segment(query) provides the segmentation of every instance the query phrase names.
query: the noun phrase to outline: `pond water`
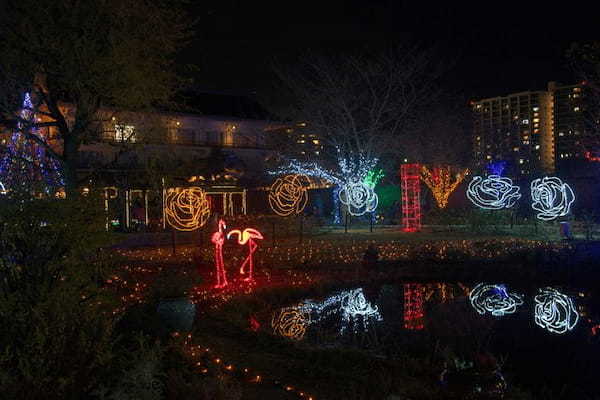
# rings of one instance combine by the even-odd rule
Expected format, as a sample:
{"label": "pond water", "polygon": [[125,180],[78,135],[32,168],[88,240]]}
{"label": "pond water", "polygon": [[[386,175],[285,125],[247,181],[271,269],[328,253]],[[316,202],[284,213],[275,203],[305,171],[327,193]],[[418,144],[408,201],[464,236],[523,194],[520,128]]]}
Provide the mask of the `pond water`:
{"label": "pond water", "polygon": [[436,283],[397,282],[375,286],[364,286],[337,290],[319,298],[311,298],[277,309],[270,315],[272,332],[310,346],[327,347],[339,346],[358,347],[371,352],[378,356],[392,359],[403,356],[437,357],[442,360],[441,365],[452,365],[456,368],[465,368],[489,356],[499,365],[509,384],[515,384],[538,394],[548,391],[542,398],[598,398],[597,368],[600,362],[600,296],[591,288],[556,285],[525,286],[506,282]]}

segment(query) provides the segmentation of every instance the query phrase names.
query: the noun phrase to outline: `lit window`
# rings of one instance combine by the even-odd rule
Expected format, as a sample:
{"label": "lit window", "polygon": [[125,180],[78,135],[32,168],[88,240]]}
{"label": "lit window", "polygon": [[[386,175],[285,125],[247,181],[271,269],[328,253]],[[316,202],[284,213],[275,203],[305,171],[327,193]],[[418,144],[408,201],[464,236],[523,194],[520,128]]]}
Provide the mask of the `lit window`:
{"label": "lit window", "polygon": [[513,150],[515,152],[519,151],[519,147],[514,147]]}
{"label": "lit window", "polygon": [[576,112],[580,111],[580,107],[576,106],[578,107],[574,107],[574,111]]}
{"label": "lit window", "polygon": [[127,141],[132,142],[136,142],[135,126],[131,125],[115,125],[115,140],[119,142],[125,142]]}
{"label": "lit window", "polygon": [[305,143],[305,140],[303,139],[301,139],[296,142],[302,144]]}
{"label": "lit window", "polygon": [[487,155],[486,157],[487,159],[491,159],[491,155]]}
{"label": "lit window", "polygon": [[311,143],[315,144],[319,144],[319,140],[315,139],[311,141],[313,142]]}
{"label": "lit window", "polygon": [[535,145],[535,149],[538,150],[540,147],[540,145]]}
{"label": "lit window", "polygon": [[524,163],[524,159],[519,159],[519,164],[523,164]]}
{"label": "lit window", "polygon": [[522,124],[527,125],[525,124],[529,124],[529,120],[527,119],[523,119],[522,122]]}
{"label": "lit window", "polygon": [[534,118],[533,121],[534,123],[538,123],[539,122],[539,118]]}
{"label": "lit window", "polygon": [[564,132],[559,132],[559,136],[564,136]]}
{"label": "lit window", "polygon": [[315,151],[315,154],[318,155],[321,153],[319,151]]}
{"label": "lit window", "polygon": [[539,111],[539,107],[534,107],[531,109],[535,112]]}

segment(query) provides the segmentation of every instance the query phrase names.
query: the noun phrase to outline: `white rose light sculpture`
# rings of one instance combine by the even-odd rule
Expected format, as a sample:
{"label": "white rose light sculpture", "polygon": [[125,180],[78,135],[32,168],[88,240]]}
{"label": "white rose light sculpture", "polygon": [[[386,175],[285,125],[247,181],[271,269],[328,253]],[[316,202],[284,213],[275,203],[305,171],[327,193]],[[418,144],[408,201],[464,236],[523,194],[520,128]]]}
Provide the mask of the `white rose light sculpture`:
{"label": "white rose light sculpture", "polygon": [[535,296],[535,323],[539,326],[553,333],[562,334],[567,332],[573,330],[579,319],[579,315],[576,310],[570,297],[552,288],[547,287],[539,290],[539,294]]}
{"label": "white rose light sculpture", "polygon": [[373,211],[377,208],[378,202],[378,197],[373,188],[362,182],[350,182],[343,186],[339,193],[339,198],[342,203],[346,205],[350,214],[356,216],[360,216]]}
{"label": "white rose light sculpture", "polygon": [[476,311],[480,314],[490,313],[491,315],[499,317],[515,313],[517,306],[523,305],[523,300],[522,296],[513,293],[509,293],[504,285],[486,284],[480,283],[470,292],[469,297],[471,304]]}
{"label": "white rose light sculpture", "polygon": [[541,220],[549,221],[561,216],[565,216],[570,212],[570,208],[575,199],[573,191],[568,184],[562,182],[561,178],[555,177],[546,177],[535,179],[531,184],[532,209],[538,211],[537,218]]}
{"label": "white rose light sculpture", "polygon": [[466,194],[469,200],[478,207],[484,209],[497,210],[512,207],[521,196],[519,187],[513,184],[511,178],[502,177],[495,175],[491,175],[484,179],[480,176],[475,176],[469,184]]}

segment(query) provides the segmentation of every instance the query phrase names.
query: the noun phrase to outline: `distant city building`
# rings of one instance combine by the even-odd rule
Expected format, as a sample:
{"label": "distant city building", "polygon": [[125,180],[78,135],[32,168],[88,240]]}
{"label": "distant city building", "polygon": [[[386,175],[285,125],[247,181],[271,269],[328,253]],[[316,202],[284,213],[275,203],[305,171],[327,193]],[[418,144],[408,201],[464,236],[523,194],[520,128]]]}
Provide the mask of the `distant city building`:
{"label": "distant city building", "polygon": [[596,131],[590,128],[586,117],[585,84],[561,86],[554,82],[550,82],[546,91],[530,91],[512,94],[502,97],[490,98],[472,102],[473,116],[473,140],[474,160],[477,167],[483,168],[491,162],[503,160],[508,163],[506,174],[516,176],[529,175],[536,172],[552,173],[574,163],[585,163]]}

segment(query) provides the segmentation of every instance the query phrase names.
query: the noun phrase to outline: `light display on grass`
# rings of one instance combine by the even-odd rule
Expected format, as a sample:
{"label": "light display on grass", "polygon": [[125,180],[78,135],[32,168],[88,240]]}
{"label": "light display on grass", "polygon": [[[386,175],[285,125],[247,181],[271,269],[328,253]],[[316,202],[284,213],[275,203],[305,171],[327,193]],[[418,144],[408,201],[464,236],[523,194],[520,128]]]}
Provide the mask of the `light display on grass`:
{"label": "light display on grass", "polygon": [[311,322],[310,313],[301,305],[294,307],[286,307],[273,314],[271,325],[275,333],[282,336],[295,340],[302,340],[304,337],[308,326]]}
{"label": "light display on grass", "polygon": [[443,209],[447,206],[449,197],[470,171],[467,169],[463,169],[453,175],[449,166],[443,167],[435,167],[430,171],[426,166],[422,166],[421,171],[421,178],[430,189],[439,208]]}
{"label": "light display on grass", "polygon": [[[247,272],[247,277],[243,280],[248,281],[253,281],[253,264],[254,266],[253,256],[258,247],[255,240],[259,240],[264,239],[263,235],[257,230],[252,228],[247,228],[242,231],[238,230],[231,230],[227,235],[228,240],[233,235],[238,235],[238,244],[243,245],[248,244],[248,255],[244,260],[240,268],[240,274],[245,275]],[[244,268],[248,267],[247,270]]]}
{"label": "light display on grass", "polygon": [[403,164],[400,170],[402,198],[401,196],[402,220],[402,229],[406,232],[414,232],[421,229],[421,216],[420,193],[420,164]]}
{"label": "light display on grass", "polygon": [[411,284],[404,284],[404,328],[408,330],[420,330],[424,329],[424,305],[423,301],[424,293],[424,286],[421,284],[409,283]]}
{"label": "light display on grass", "polygon": [[39,129],[35,125],[37,121],[32,100],[29,93],[25,93],[22,107],[18,118],[17,127],[13,132],[9,143],[0,160],[0,178],[3,182],[4,192],[17,189],[21,189],[54,195],[64,189],[64,181],[59,161],[50,153],[54,151],[47,143],[47,136]]}
{"label": "light display on grass", "polygon": [[523,304],[523,297],[514,293],[509,293],[504,285],[488,284],[480,283],[473,288],[469,295],[470,302],[473,307],[478,313],[483,315],[487,313],[499,317],[514,313],[517,307]]}
{"label": "light display on grass", "polygon": [[268,197],[269,203],[273,211],[280,216],[287,216],[301,213],[305,208],[308,202],[308,189],[311,184],[310,179],[305,175],[295,174],[278,178],[271,187]]}
{"label": "light display on grass", "polygon": [[193,231],[205,225],[210,215],[210,207],[206,194],[201,188],[193,187],[194,188],[174,189],[167,193],[165,201],[165,214],[167,223],[175,229],[181,231]]}
{"label": "light display on grass", "polygon": [[537,218],[541,220],[548,221],[553,220],[559,217],[569,214],[571,206],[575,199],[574,193],[570,186],[557,177],[546,177],[536,179],[531,182],[531,190],[532,208],[538,212]]}
{"label": "light display on grass", "polygon": [[347,206],[349,213],[356,216],[363,215],[368,212],[372,212],[376,209],[378,202],[377,195],[369,184],[365,184],[364,182],[372,171],[376,172],[375,168],[378,162],[378,158],[368,157],[361,155],[354,155],[344,156],[338,147],[337,154],[337,166],[333,169],[323,167],[319,162],[309,161],[289,160],[287,164],[270,173],[273,174],[299,174],[317,177],[327,181],[339,188],[339,198],[342,203]]}
{"label": "light display on grass", "polygon": [[469,185],[466,194],[469,200],[478,207],[484,209],[497,210],[505,208],[509,208],[513,206],[517,200],[521,198],[520,190],[519,186],[513,185],[512,179],[495,175],[491,175],[486,178],[479,176],[474,176]]}
{"label": "light display on grass", "polygon": [[0,194],[6,194],[6,190],[2,182],[0,182]]}
{"label": "light display on grass", "polygon": [[211,242],[215,245],[215,259],[216,277],[217,281],[214,287],[217,288],[222,288],[228,285],[224,263],[223,256],[223,246],[225,242],[225,234],[224,229],[226,229],[226,224],[222,219],[218,221],[218,231],[213,233],[211,238]]}
{"label": "light display on grass", "polygon": [[552,288],[547,287],[539,290],[539,294],[535,296],[535,323],[539,326],[553,333],[563,334],[574,329],[579,320],[579,316],[570,297]]}

